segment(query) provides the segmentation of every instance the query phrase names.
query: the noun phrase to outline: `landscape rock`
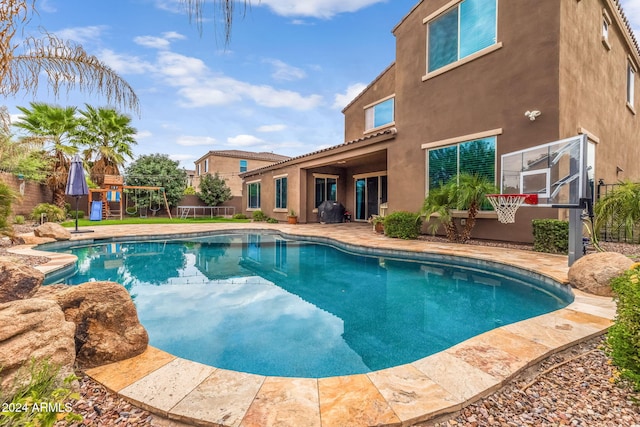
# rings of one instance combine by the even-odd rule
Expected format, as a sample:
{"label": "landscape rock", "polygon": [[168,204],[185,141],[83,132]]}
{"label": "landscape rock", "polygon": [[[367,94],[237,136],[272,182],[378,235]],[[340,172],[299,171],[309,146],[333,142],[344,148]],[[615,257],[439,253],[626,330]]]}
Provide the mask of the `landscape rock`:
{"label": "landscape rock", "polygon": [[29,371],[19,370],[23,366],[28,369],[32,358],[38,361],[48,359],[51,366],[60,366],[59,376],[61,379],[73,373],[73,368],[75,357],[74,335],[76,327],[72,322],[66,321],[63,311],[55,301],[31,298],[33,299],[22,299],[0,304],[0,365],[2,369],[0,373],[0,388],[3,393],[10,394],[14,389],[16,376],[21,377]]}
{"label": "landscape rock", "polygon": [[632,265],[633,261],[626,256],[615,252],[599,252],[584,256],[577,260],[570,268],[568,274],[568,278],[571,285],[575,288],[588,293],[601,296],[613,296],[613,292],[610,284],[610,280],[620,275]]}
{"label": "landscape rock", "polygon": [[10,257],[0,257],[0,303],[3,303],[19,299],[24,299],[32,297],[40,287],[44,280],[44,274],[38,270],[29,266],[16,263]]}
{"label": "landscape rock", "polygon": [[47,222],[34,229],[34,235],[37,237],[52,238],[56,240],[69,240],[71,237],[71,233],[66,229],[59,224],[52,222]]}
{"label": "landscape rock", "polygon": [[129,294],[123,286],[116,282],[89,282],[75,286],[45,286],[37,295],[38,297],[55,299],[64,312],[66,319],[77,325],[75,337],[76,355],[77,361],[82,367],[87,368],[98,366],[130,358],[142,353],[148,346],[148,334],[139,321],[136,308]]}

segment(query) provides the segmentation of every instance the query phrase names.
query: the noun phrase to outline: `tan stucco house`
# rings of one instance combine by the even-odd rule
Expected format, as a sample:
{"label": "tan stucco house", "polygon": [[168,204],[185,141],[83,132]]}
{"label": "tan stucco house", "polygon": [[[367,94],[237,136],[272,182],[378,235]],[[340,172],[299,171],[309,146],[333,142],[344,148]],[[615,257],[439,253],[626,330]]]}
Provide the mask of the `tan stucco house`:
{"label": "tan stucco house", "polygon": [[[617,0],[564,0],[560,1],[500,0],[420,0],[392,31],[396,39],[396,60],[344,109],[345,143],[242,173],[244,181],[243,210],[261,209],[268,215],[284,221],[288,210],[296,210],[300,222],[318,222],[317,207],[324,200],[335,200],[343,204],[356,221],[364,221],[383,207],[389,212],[404,210],[417,212],[442,169],[437,161],[444,155],[458,156],[454,174],[466,168],[486,174],[498,184],[501,155],[581,134],[589,136],[589,180],[613,183],[621,179],[640,180],[640,121],[639,46]],[[498,224],[495,212],[483,212],[474,232],[475,237],[521,241],[531,241],[531,219],[565,217],[567,209],[539,208],[519,209],[516,224]],[[471,164],[460,161],[460,152],[468,143],[481,148]],[[534,121],[526,112],[537,111]]]}

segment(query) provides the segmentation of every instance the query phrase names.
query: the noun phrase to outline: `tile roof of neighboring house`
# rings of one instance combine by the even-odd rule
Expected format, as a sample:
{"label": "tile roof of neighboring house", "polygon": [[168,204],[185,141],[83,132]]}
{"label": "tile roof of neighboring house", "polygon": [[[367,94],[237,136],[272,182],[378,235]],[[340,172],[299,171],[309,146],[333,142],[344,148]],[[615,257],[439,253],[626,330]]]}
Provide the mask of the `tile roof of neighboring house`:
{"label": "tile roof of neighboring house", "polygon": [[291,157],[268,152],[253,152],[238,150],[215,150],[209,152],[196,161],[197,162],[209,156],[214,155],[214,156],[231,157],[250,160],[260,160],[265,161],[278,162],[289,159]]}
{"label": "tile roof of neighboring house", "polygon": [[279,162],[243,173],[239,174],[240,177],[249,176],[267,169],[272,169],[277,168],[286,163],[292,163],[305,158],[322,153],[327,153],[334,150],[363,141],[367,141],[387,134],[390,137],[395,137],[397,130],[394,126],[393,128],[389,128],[376,133],[371,134],[355,140],[348,141],[343,143],[319,150],[284,160]]}

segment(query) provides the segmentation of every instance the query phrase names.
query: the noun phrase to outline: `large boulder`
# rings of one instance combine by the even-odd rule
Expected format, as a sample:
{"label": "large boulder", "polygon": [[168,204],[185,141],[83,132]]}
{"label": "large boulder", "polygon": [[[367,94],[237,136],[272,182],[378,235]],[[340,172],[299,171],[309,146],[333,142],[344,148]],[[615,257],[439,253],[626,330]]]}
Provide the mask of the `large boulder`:
{"label": "large boulder", "polygon": [[584,256],[577,260],[570,268],[568,274],[568,278],[571,285],[575,288],[588,293],[601,296],[613,296],[613,292],[610,283],[612,279],[620,275],[632,265],[634,262],[624,255],[616,252],[600,252]]}
{"label": "large boulder", "polygon": [[7,257],[0,257],[0,303],[3,303],[19,299],[24,299],[32,297],[40,287],[44,280],[44,274],[38,270],[32,267],[15,263],[14,261]]}
{"label": "large boulder", "polygon": [[59,224],[51,222],[47,222],[34,229],[34,236],[42,238],[52,238],[56,240],[69,240],[71,237],[71,233],[66,229]]}
{"label": "large boulder", "polygon": [[142,353],[148,346],[148,334],[139,321],[136,308],[129,294],[123,286],[114,282],[88,282],[75,286],[57,286],[53,287],[45,286],[37,295],[38,297],[55,299],[64,312],[66,319],[76,324],[75,344],[77,361],[81,366],[86,368],[98,366],[130,358]]}
{"label": "large boulder", "polygon": [[37,361],[48,360],[50,365],[60,367],[59,376],[63,378],[73,373],[75,354],[74,336],[76,327],[72,322],[66,321],[63,311],[55,301],[39,299],[22,299],[0,304],[0,368],[0,390],[7,394],[11,394],[17,384],[16,377],[28,379],[28,369],[33,358]]}

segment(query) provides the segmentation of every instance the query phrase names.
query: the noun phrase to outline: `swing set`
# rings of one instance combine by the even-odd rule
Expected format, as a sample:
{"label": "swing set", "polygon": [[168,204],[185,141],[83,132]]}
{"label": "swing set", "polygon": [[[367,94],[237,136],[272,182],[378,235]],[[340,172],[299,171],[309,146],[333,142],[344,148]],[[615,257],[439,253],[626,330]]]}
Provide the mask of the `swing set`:
{"label": "swing set", "polygon": [[[115,175],[106,175],[104,179],[103,188],[97,189],[91,189],[89,193],[89,209],[91,213],[91,219],[96,220],[117,217],[122,220],[124,211],[129,215],[135,215],[137,212],[140,218],[147,218],[147,209],[155,214],[164,206],[169,218],[172,219],[164,187],[150,186],[140,186],[124,185],[124,181],[123,176]],[[96,212],[99,208],[100,211],[99,218],[94,218],[94,209]],[[118,204],[118,209],[112,207],[113,202]],[[146,201],[147,197],[148,194],[148,207]]]}

